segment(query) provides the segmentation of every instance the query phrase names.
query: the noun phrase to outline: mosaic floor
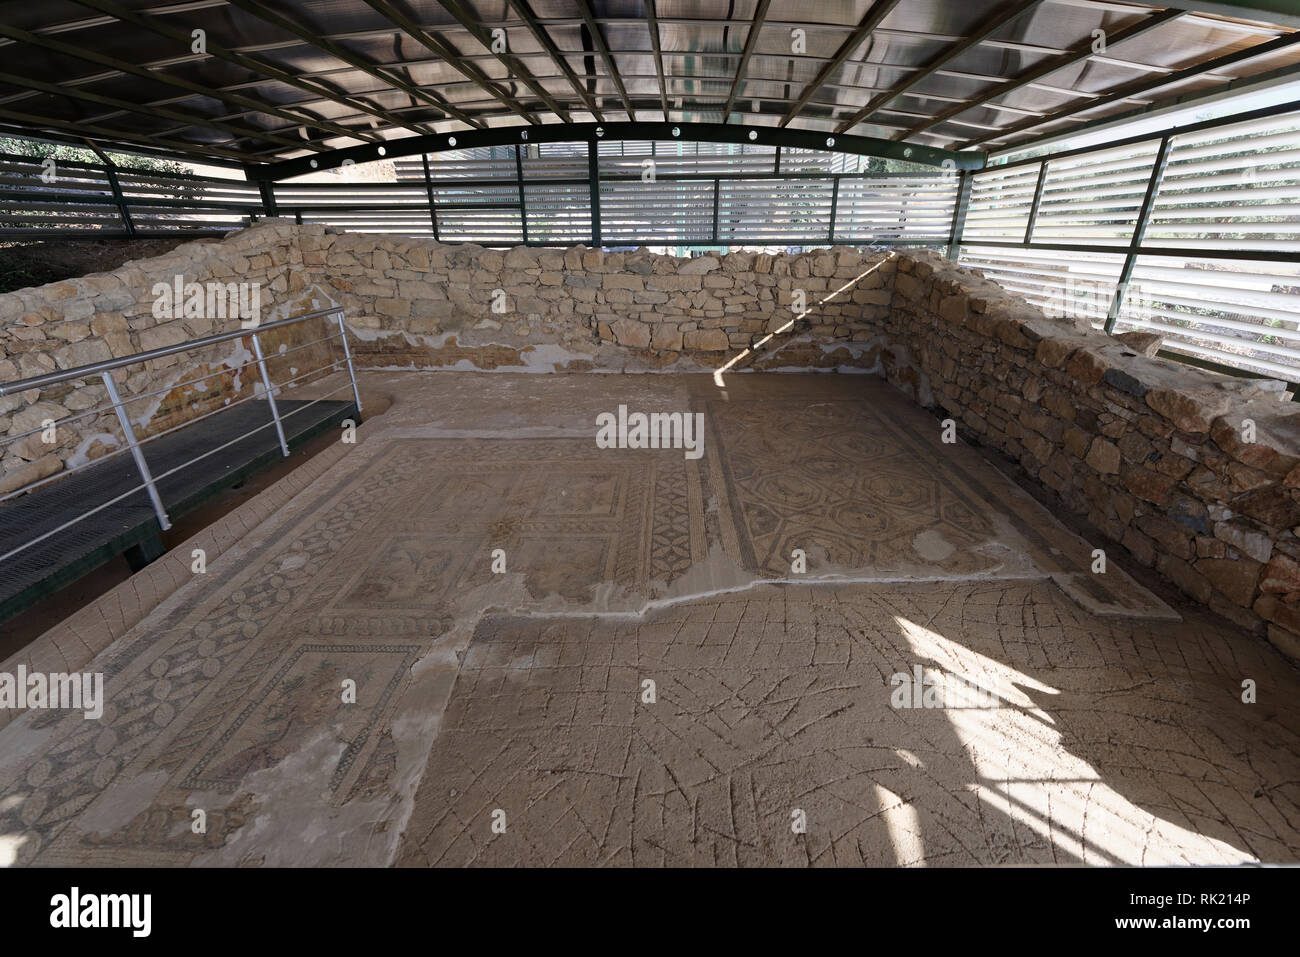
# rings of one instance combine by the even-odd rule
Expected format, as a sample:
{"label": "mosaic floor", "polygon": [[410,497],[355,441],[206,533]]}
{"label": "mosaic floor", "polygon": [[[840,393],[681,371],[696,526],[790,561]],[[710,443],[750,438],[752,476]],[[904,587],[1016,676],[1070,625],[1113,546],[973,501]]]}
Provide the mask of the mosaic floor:
{"label": "mosaic floor", "polygon": [[[740,597],[679,605],[633,623],[485,618],[471,644],[424,778],[399,861],[402,865],[715,865],[1228,864],[1256,860],[1296,860],[1296,726],[1281,727],[1274,707],[1252,709],[1235,700],[1240,674],[1266,674],[1271,656],[1229,657],[1213,628],[1182,629],[1163,622],[1139,635],[1126,625],[1100,624],[1046,583],[979,583],[936,585],[768,588]],[[917,663],[947,708],[894,708],[891,699]],[[493,812],[504,813],[505,833],[493,832]],[[653,703],[642,693],[645,680],[656,682]],[[1270,702],[1284,687],[1270,681]]]}
{"label": "mosaic floor", "polygon": [[[937,421],[876,380],[855,376],[735,375],[719,390],[709,376],[534,376],[373,372],[364,385],[395,400],[318,478],[162,601],[85,669],[104,672],[108,701],[102,720],[50,711],[26,713],[0,730],[0,864],[190,865],[469,864],[1215,863],[1300,857],[1300,675],[1262,642],[1151,594],[1112,563],[1106,576],[1089,575],[1090,549],[968,447],[941,444]],[[705,455],[692,460],[679,449],[597,449],[595,416],[618,408],[705,414]],[[895,675],[908,674],[940,697],[939,707],[894,707]],[[1240,703],[1241,681],[1258,681],[1259,704]]]}

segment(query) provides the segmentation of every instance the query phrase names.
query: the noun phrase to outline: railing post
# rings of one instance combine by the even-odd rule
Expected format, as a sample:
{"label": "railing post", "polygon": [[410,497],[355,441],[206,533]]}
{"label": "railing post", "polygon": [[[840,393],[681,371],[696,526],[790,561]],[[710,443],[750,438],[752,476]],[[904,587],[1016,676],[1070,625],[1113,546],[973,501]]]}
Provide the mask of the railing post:
{"label": "railing post", "polygon": [[268,372],[258,335],[254,333],[251,337],[255,355],[267,396],[268,403],[275,426],[280,446],[284,457],[288,457],[290,454],[278,409],[273,392],[273,387]]}
{"label": "railing post", "polygon": [[341,308],[336,314],[339,329],[345,355],[346,362],[354,394],[354,399],[358,413],[362,413],[362,404],[356,380],[352,357],[346,336],[346,331],[344,323],[344,314]]}
{"label": "railing post", "polygon": [[120,398],[111,372],[105,371],[101,376],[115,410],[130,450],[162,529],[167,530],[172,527],[162,503],[150,471]]}

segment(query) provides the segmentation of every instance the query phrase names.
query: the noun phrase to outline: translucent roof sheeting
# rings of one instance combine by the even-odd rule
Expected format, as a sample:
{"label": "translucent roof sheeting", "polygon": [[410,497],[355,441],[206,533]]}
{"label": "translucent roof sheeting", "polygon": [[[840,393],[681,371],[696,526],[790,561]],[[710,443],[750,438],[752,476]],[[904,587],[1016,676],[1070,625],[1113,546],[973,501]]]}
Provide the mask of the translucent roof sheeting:
{"label": "translucent roof sheeting", "polygon": [[267,163],[414,135],[536,124],[648,121],[730,123],[875,137],[948,149],[1002,150],[1104,119],[1295,68],[1300,59],[1300,19],[1289,0],[1174,1],[1163,6],[1100,0],[570,0],[48,0],[35,4],[7,3],[0,14],[0,130],[161,151],[241,164]]}

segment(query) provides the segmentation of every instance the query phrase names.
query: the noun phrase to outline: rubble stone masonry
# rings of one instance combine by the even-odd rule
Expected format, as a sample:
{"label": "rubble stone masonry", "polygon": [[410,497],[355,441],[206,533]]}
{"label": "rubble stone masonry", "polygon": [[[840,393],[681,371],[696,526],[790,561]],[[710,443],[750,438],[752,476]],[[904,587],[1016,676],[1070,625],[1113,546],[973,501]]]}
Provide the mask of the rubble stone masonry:
{"label": "rubble stone masonry", "polygon": [[[1054,319],[977,273],[930,253],[838,247],[795,255],[740,252],[681,259],[649,253],[519,247],[506,251],[328,229],[271,220],[216,241],[201,241],[104,273],[0,296],[0,383],[237,328],[234,321],[198,315],[155,318],[153,287],[160,282],[259,282],[264,322],[330,305],[343,306],[359,366],[555,372],[840,369],[879,374],[978,442],[1012,459],[1056,499],[1194,599],[1264,636],[1292,657],[1300,657],[1300,412],[1277,382],[1226,376],[1153,358],[1154,344],[1097,332],[1086,322]],[[258,389],[245,340],[123,369],[116,375],[125,397],[161,392],[128,406],[142,433],[150,435]],[[111,409],[61,423],[53,446],[34,435],[6,444],[0,460],[0,494],[121,447]],[[0,434],[13,435],[103,406],[106,397],[98,379],[0,398]],[[329,333],[322,320],[264,334],[273,379],[279,383],[338,356],[325,345],[298,348]]]}

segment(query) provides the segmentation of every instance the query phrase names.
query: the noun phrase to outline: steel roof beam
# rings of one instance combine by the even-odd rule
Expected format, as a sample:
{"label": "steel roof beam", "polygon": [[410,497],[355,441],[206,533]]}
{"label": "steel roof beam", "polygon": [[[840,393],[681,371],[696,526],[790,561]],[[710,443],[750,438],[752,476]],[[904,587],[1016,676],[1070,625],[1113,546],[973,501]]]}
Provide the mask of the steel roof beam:
{"label": "steel roof beam", "polygon": [[455,108],[442,97],[434,93],[427,93],[360,56],[352,53],[335,43],[323,39],[298,23],[255,0],[226,0],[231,4],[260,20],[297,36],[310,46],[326,53],[386,83],[416,100],[420,100],[449,116],[453,116],[472,126],[477,125],[473,118]]}
{"label": "steel roof beam", "polygon": [[[563,121],[572,122],[571,117],[565,108],[555,100],[527,68],[509,51],[508,44],[505,52],[497,53],[492,50],[493,41],[491,36],[485,28],[466,13],[455,0],[439,0],[440,4],[481,44],[524,84]],[[458,56],[457,63],[461,62]]]}
{"label": "steel roof beam", "polygon": [[1300,16],[1294,0],[1161,0],[1161,6],[1177,8],[1190,13],[1207,13],[1240,19],[1256,20],[1260,22],[1300,28]]}
{"label": "steel roof beam", "polygon": [[[64,134],[48,130],[35,130],[0,121],[0,136],[9,136],[34,142],[58,145],[84,146],[89,138],[84,134]],[[192,149],[187,147],[187,152],[146,144],[132,144],[128,147],[121,144],[114,144],[108,148],[116,151],[176,162],[195,162]],[[239,159],[230,159],[213,155],[203,155],[202,164],[243,172],[248,165],[248,153],[241,153]],[[65,161],[74,165],[76,161]],[[186,174],[171,174],[182,176]]]}
{"label": "steel roof beam", "polygon": [[[1227,81],[1213,91],[1213,95],[1207,97],[1204,90],[1161,101],[1150,101],[1144,106],[1122,113],[1090,120],[1076,120],[1078,125],[1068,129],[1036,136],[1016,147],[998,148],[998,153],[1015,152],[1086,134],[1100,129],[1126,124],[1133,121],[1174,112],[1182,112],[1193,106],[1212,103],[1223,97],[1270,87],[1295,79],[1295,67],[1281,67],[1268,72]],[[1288,102],[1264,109],[1279,113],[1300,111],[1300,102]],[[1226,118],[1242,121],[1261,111],[1251,111],[1246,113],[1230,114]],[[1189,132],[1193,127],[1179,126],[1178,133]],[[995,136],[986,142],[994,143],[999,137]],[[1107,146],[1117,141],[1106,141]]]}
{"label": "steel roof beam", "polygon": [[552,61],[568,80],[573,89],[597,120],[603,121],[604,117],[591,96],[585,89],[563,55],[550,37],[543,24],[539,22],[526,0],[508,0],[539,44],[545,51]]}
{"label": "steel roof beam", "polygon": [[[973,170],[983,168],[986,155],[977,151],[955,151],[877,138],[849,135],[829,137],[826,133],[770,127],[715,123],[640,122],[553,124],[524,127],[501,127],[389,140],[383,145],[387,159],[449,150],[549,142],[653,141],[716,142],[826,151],[882,157],[931,166]],[[247,175],[251,180],[283,180],[317,170],[340,167],[347,159],[359,164],[379,158],[376,146],[366,145],[248,168]]]}
{"label": "steel roof beam", "polygon": [[657,0],[644,0],[644,7],[647,17],[651,42],[659,84],[661,104],[665,123],[670,119],[668,106],[667,89],[663,65],[663,57],[659,32],[659,20],[657,16],[656,4]]}
{"label": "steel roof beam", "polygon": [[[385,112],[358,99],[353,99],[332,90],[320,83],[313,85],[290,73],[264,61],[230,51],[208,40],[207,53],[265,78],[273,79],[352,109],[356,109],[380,119],[388,119]],[[188,32],[158,21],[155,17],[141,15],[108,0],[74,0],[79,4],[104,13],[120,22],[129,23],[183,44],[182,49],[188,49],[192,40]],[[402,127],[423,135],[430,130],[427,126],[406,124]]]}
{"label": "steel roof beam", "polygon": [[[63,87],[0,71],[0,83],[29,87],[47,94],[111,107],[117,112],[128,112],[170,119],[182,124],[182,128],[191,127],[205,127],[227,134],[235,142],[244,139],[259,139],[296,149],[305,147],[318,150],[326,150],[319,144],[289,139],[273,133],[234,126],[196,114],[157,107],[151,108],[116,98],[77,89]],[[95,123],[107,117],[90,117],[86,122]]]}
{"label": "steel roof beam", "polygon": [[[97,52],[0,24],[0,35],[16,41],[40,47],[88,62],[108,67],[121,73],[138,76],[181,89],[192,94],[219,99],[226,103],[245,107],[250,113],[259,112],[275,116],[288,121],[296,127],[310,126],[321,131],[364,141],[378,141],[370,131],[355,131],[331,122],[312,117],[305,118],[250,97],[207,88],[184,79],[159,72],[148,66],[137,66]],[[239,114],[240,119],[249,114]]]}
{"label": "steel roof beam", "polygon": [[836,128],[836,133],[843,133],[863,122],[885,105],[903,94],[913,86],[930,76],[947,64],[990,37],[995,32],[1041,4],[1045,0],[1019,0],[1011,10],[1005,13],[998,11],[980,23],[971,34],[942,52],[911,75],[884,93],[872,98],[867,104]]}
{"label": "steel roof beam", "polygon": [[607,69],[608,77],[616,87],[630,121],[636,122],[635,112],[629,97],[600,28],[596,22],[588,0],[575,0],[584,21],[589,29],[598,52]]}
{"label": "steel roof beam", "polygon": [[145,133],[126,133],[83,123],[58,120],[18,111],[0,109],[0,119],[9,119],[17,121],[35,130],[51,127],[69,130],[77,140],[92,135],[104,142],[129,144],[142,143],[166,150],[171,150],[191,159],[197,153],[207,153],[232,159],[238,162],[246,161],[247,154],[221,147],[175,141]]}
{"label": "steel roof beam", "polygon": [[1209,73],[1251,59],[1294,46],[1300,42],[1300,32],[1279,37],[1230,54],[1223,55],[1154,80],[1143,80],[1129,84],[1099,98],[1079,105],[1049,114],[1046,118],[1039,119],[1035,118],[1000,130],[995,134],[980,137],[961,143],[960,149],[970,148],[996,138],[1002,138],[1102,106],[1129,98],[1142,93]]}
{"label": "steel roof beam", "polygon": [[[271,149],[247,154],[246,159],[250,162],[278,162],[284,154],[282,150]],[[825,120],[828,124],[824,130],[783,128],[792,133],[796,132],[826,139],[833,134],[829,118],[817,116],[809,119]],[[512,118],[514,114],[502,109],[491,112],[484,112],[477,114],[483,119],[489,121]],[[894,123],[881,118],[873,124],[892,130],[904,130],[908,126],[906,122]],[[540,127],[527,127],[531,129],[563,130],[567,128],[565,124],[545,124]],[[560,142],[577,138],[575,134],[571,136],[548,137],[541,142]],[[760,125],[754,124],[756,129],[772,133],[783,129],[772,125]],[[383,144],[390,150],[397,144],[404,142],[409,138],[384,140]],[[949,138],[933,133],[923,133],[919,136],[940,140]],[[404,111],[418,109],[418,107],[408,106],[394,111],[399,114]],[[464,142],[459,138],[465,135],[464,130],[458,135],[458,142]],[[519,126],[505,127],[505,129],[523,129]],[[775,118],[777,114],[765,114],[769,118]],[[742,128],[740,124],[727,124],[737,128]],[[586,127],[594,124],[575,124]],[[902,145],[917,145],[910,142]],[[488,144],[481,145],[501,145],[497,143]],[[836,136],[836,141],[840,143],[840,138]]]}
{"label": "steel roof beam", "polygon": [[[365,155],[398,126],[435,141],[446,117],[481,131],[510,113],[538,126],[551,115],[568,122],[581,101],[601,123],[597,89],[608,97],[611,83],[633,123],[639,110],[662,111],[666,123],[677,93],[688,109],[723,110],[722,125],[760,122],[830,128],[840,137],[860,123],[879,124],[892,142],[913,137],[945,141],[974,136],[965,145],[996,144],[1005,149],[1064,135],[1061,130],[1113,121],[1102,114],[1146,104],[1147,111],[1197,95],[1177,96],[1177,85],[1202,77],[1201,84],[1226,78],[1213,73],[1283,51],[1300,38],[1273,23],[1226,22],[1236,29],[1220,50],[1248,41],[1256,45],[1168,73],[1165,68],[1102,56],[1078,47],[1061,54],[1051,48],[994,39],[998,30],[1046,0],[999,0],[997,14],[982,13],[976,26],[959,37],[881,27],[902,0],[875,0],[857,25],[799,24],[814,30],[837,30],[838,48],[830,58],[797,57],[815,77],[794,99],[786,66],[796,55],[758,52],[763,28],[782,21],[769,20],[770,0],[756,0],[752,14],[742,19],[659,18],[655,0],[617,9],[642,16],[596,16],[591,0],[575,0],[569,16],[538,20],[526,0],[513,0],[496,8],[513,30],[526,24],[540,46],[525,53],[493,52],[487,23],[467,0],[437,0],[450,16],[434,16],[432,27],[410,10],[427,9],[390,0],[363,0],[378,15],[358,21],[367,29],[329,31],[299,10],[321,11],[330,5],[234,0],[126,4],[124,0],[73,0],[93,12],[28,32],[0,25],[0,36],[105,67],[72,77],[35,80],[0,71],[0,82],[16,87],[0,100],[11,116],[25,119],[41,109],[27,106],[26,99],[49,95],[102,105],[102,110],[73,109],[97,128],[96,138],[173,144],[188,140],[182,151],[197,155],[241,155],[248,159],[316,150],[329,157],[344,151],[325,149],[325,140],[367,142],[367,147],[349,147]],[[204,57],[189,54],[190,27],[231,6],[277,29],[256,56],[209,43],[207,54],[238,67],[217,72],[220,88],[205,88],[196,70]],[[865,63],[895,73],[876,88],[842,82],[854,79],[850,58],[880,34],[941,40],[944,49],[918,66]],[[90,31],[87,46],[118,24],[132,24],[169,39],[171,58],[137,65],[64,42],[64,34]],[[1106,38],[1112,47],[1184,15],[1210,27],[1217,21],[1182,8],[1207,9],[1199,0],[1177,0],[1133,23],[1151,8],[1089,0],[1050,0],[1090,10],[1132,11],[1118,22],[1132,24]],[[1051,58],[1026,73],[1006,80],[947,68],[980,43],[1028,50]],[[1140,70],[1161,71],[1097,94],[1046,85],[1051,74],[1094,58]],[[707,31],[711,25],[749,26],[745,40],[738,52],[665,51],[659,23],[681,23]],[[976,78],[987,92],[969,100],[918,92],[927,77]],[[1022,88],[1056,89],[1065,105],[1046,113],[997,102]],[[649,28],[649,47],[614,52],[603,29],[612,24],[625,31]],[[560,50],[549,33],[559,24],[584,30],[583,50]],[[783,95],[762,97],[761,117],[732,116],[740,102],[767,89]],[[606,73],[588,77],[569,64],[573,57],[599,56]],[[1294,0],[1228,0],[1237,18],[1270,4]],[[673,75],[665,70],[671,56],[680,70],[698,67],[725,74],[711,77]],[[636,70],[636,96],[629,95],[630,75],[617,69],[633,57],[655,71]],[[417,83],[416,63],[438,75],[460,74],[447,83]],[[392,53],[356,45],[360,38],[392,37]],[[119,76],[135,78],[117,98],[98,91]],[[131,132],[131,113],[154,118],[148,134]],[[907,110],[904,95],[943,110],[927,117],[928,107]],[[297,62],[309,50],[320,51],[301,71],[280,64]],[[408,38],[419,42],[423,56],[404,58]],[[357,128],[358,112],[373,118],[369,129]],[[23,64],[36,63],[34,51],[19,49]],[[63,120],[52,120],[32,128],[58,130]],[[141,81],[149,78],[176,90],[156,90]],[[1002,111],[987,123],[979,109]],[[1269,64],[1251,62],[1257,79]],[[195,97],[211,97],[225,107],[198,102]],[[578,98],[567,100],[564,79]],[[287,94],[274,84],[284,84],[299,92]],[[370,29],[388,20],[393,29]],[[177,77],[156,70],[175,67]],[[468,36],[484,49],[466,46]],[[929,132],[941,123],[945,132]]]}
{"label": "steel roof beam", "polygon": [[[427,31],[386,0],[364,0],[370,7],[467,79],[528,122],[536,124],[540,121],[537,116],[523,107],[515,97],[506,92],[476,66],[463,62],[458,51],[444,40]],[[445,97],[437,96],[439,102],[447,103]],[[490,38],[485,45],[490,49]],[[396,69],[390,63],[388,69]]]}
{"label": "steel roof beam", "polygon": [[[1092,55],[1092,40],[1090,39],[1076,49],[1000,84],[987,93],[956,108],[945,111],[905,132],[902,138],[909,137],[971,109],[987,104],[992,100],[1034,83],[1038,80],[1071,65],[1090,59]],[[1108,49],[1183,16],[1182,11],[1166,10],[1154,14],[1114,34],[1108,41]]]}
{"label": "steel roof beam", "polygon": [[770,0],[758,0],[747,34],[722,115],[722,122],[728,122],[737,96],[745,81],[745,74],[749,61],[752,56],[767,13],[770,6]]}
{"label": "steel roof beam", "polygon": [[842,64],[848,57],[896,7],[901,0],[876,0],[872,7],[854,31],[846,38],[833,56],[823,67],[779,123],[781,127],[787,126],[829,78],[830,74]]}

